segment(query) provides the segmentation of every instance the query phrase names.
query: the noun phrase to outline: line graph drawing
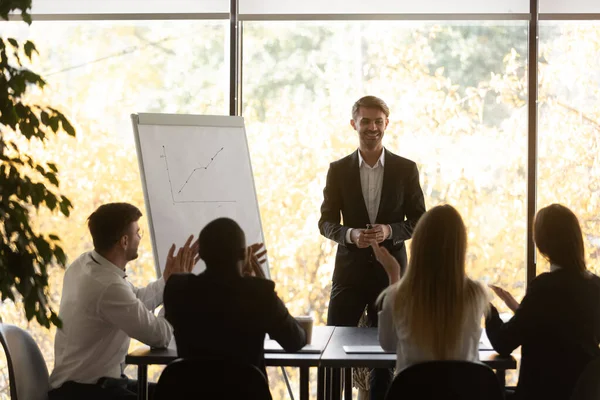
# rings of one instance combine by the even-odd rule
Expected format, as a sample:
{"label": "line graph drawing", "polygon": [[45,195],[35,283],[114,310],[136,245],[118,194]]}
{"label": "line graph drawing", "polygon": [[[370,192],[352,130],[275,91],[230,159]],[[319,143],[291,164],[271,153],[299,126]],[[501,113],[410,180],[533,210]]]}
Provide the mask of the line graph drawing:
{"label": "line graph drawing", "polygon": [[190,174],[185,182],[181,188],[178,192],[178,194],[180,194],[196,171],[204,169],[205,170],[207,170],[214,160],[218,155],[224,148],[225,147],[221,147],[210,160],[210,161],[206,166],[202,167],[195,168]]}
{"label": "line graph drawing", "polygon": [[[187,203],[238,203],[234,200],[176,200],[175,197],[169,166],[167,153],[165,145],[162,145],[162,153],[160,157],[164,159],[168,178],[170,191],[172,200],[174,204]],[[222,146],[213,156],[207,165],[202,167],[198,167],[193,170],[189,175],[187,179],[181,188],[176,194],[180,194],[196,171],[201,170],[207,170],[219,153],[225,149]]]}

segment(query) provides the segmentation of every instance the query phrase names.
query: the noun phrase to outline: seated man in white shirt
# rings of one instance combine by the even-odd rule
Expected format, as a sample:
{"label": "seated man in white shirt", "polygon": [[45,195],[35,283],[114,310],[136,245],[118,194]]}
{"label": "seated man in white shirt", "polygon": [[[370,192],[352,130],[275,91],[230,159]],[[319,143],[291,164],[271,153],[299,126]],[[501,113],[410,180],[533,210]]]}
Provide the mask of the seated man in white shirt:
{"label": "seated man in white shirt", "polygon": [[59,313],[63,326],[56,332],[55,345],[55,366],[50,378],[49,399],[136,399],[137,382],[129,380],[122,372],[131,337],[153,347],[167,347],[172,337],[172,328],[164,317],[154,315],[153,310],[162,303],[165,284],[173,272],[190,272],[198,258],[198,241],[191,245],[192,235],[174,257],[175,245],[171,246],[162,278],[143,288],[136,288],[126,280],[125,266],[128,262],[138,257],[138,247],[141,237],[138,221],[142,215],[139,209],[127,203],[111,203],[100,206],[88,219],[88,227],[93,238],[94,250],[83,254],[68,267],[65,273]]}

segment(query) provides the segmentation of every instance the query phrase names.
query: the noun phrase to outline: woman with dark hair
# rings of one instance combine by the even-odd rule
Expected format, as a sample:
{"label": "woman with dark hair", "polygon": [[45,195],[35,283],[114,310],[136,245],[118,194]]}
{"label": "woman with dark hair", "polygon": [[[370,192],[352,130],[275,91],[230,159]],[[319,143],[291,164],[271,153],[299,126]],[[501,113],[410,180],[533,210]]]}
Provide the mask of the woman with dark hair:
{"label": "woman with dark hair", "polygon": [[553,204],[542,209],[537,213],[534,223],[534,240],[539,251],[550,263],[550,272],[542,273],[529,283],[526,294],[520,305],[507,291],[492,285],[494,291],[515,314],[508,322],[503,323],[494,307],[486,321],[486,333],[495,350],[502,355],[507,355],[522,345],[522,359],[515,397],[519,399],[568,400],[579,376],[588,362],[600,355],[600,278],[586,270],[582,232],[577,218],[571,210],[559,204]]}

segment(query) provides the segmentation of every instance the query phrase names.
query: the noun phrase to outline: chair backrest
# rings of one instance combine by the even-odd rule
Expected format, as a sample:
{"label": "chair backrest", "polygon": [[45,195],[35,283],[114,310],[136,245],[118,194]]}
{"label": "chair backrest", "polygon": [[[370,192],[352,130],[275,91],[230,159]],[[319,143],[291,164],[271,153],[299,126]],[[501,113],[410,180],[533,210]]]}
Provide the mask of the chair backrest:
{"label": "chair backrest", "polygon": [[10,386],[11,400],[47,400],[49,387],[49,376],[47,367],[42,354],[39,348],[29,333],[18,327],[13,325],[0,323],[0,340],[5,352],[8,366]]}
{"label": "chair backrest", "polygon": [[600,399],[600,358],[597,358],[589,363],[582,372],[577,382],[570,399],[573,400],[595,400]]}
{"label": "chair backrest", "polygon": [[386,395],[386,400],[410,400],[415,399],[428,400],[432,399],[457,400],[504,400],[504,391],[493,371],[486,365],[479,363],[464,361],[433,361],[412,365],[401,371],[394,379]]}
{"label": "chair backrest", "polygon": [[154,400],[204,399],[225,400],[251,399],[258,400],[272,400],[267,380],[261,371],[253,365],[240,363],[235,361],[216,359],[178,359],[169,364],[163,371],[157,384],[154,394]]}

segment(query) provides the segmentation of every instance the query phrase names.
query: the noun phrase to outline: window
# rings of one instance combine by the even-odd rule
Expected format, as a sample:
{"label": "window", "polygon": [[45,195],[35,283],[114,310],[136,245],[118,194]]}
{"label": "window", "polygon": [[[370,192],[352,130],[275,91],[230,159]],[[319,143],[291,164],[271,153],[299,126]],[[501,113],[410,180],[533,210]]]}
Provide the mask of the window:
{"label": "window", "polygon": [[593,0],[576,0],[572,1],[556,0],[539,0],[539,9],[540,13],[563,14],[569,14],[600,13],[600,3]]}
{"label": "window", "polygon": [[454,204],[463,216],[469,230],[468,270],[472,277],[509,288],[518,297],[525,288],[527,97],[525,64],[527,60],[527,27],[525,22],[453,23],[419,22],[340,22],[244,22],[243,112],[246,122],[261,213],[274,278],[287,304],[298,314],[315,311],[318,323],[325,323],[336,245],[319,235],[317,224],[325,179],[329,163],[355,150],[358,138],[349,125],[352,103],[363,95],[374,94],[384,99],[391,109],[390,122],[384,141],[387,149],[417,162],[428,208],[441,203]]}
{"label": "window", "polygon": [[327,1],[309,0],[301,2],[289,0],[240,0],[240,14],[242,18],[254,19],[260,16],[267,18],[277,15],[329,15],[333,16],[341,14],[375,14],[379,15],[394,14],[455,14],[459,13],[470,14],[498,14],[529,13],[529,0],[507,0],[500,2],[487,2],[468,0],[449,2],[442,0],[426,0],[418,2],[401,1],[393,2],[382,0],[376,0],[368,2],[353,0],[331,0]]}
{"label": "window", "polygon": [[[600,87],[600,60],[597,55],[600,44],[600,21],[544,22],[540,25],[539,134],[538,174],[538,209],[554,202],[561,203],[572,209],[578,217],[583,231],[588,267],[596,274],[600,273]],[[548,270],[547,261],[538,261],[538,274]]]}
{"label": "window", "polygon": [[[42,230],[60,235],[69,261],[93,246],[86,225],[86,218],[101,204],[114,201],[131,202],[145,212],[130,114],[140,112],[192,113],[201,114],[228,114],[228,92],[227,21],[162,21],[42,22],[36,21],[30,27],[20,22],[2,23],[3,35],[33,40],[41,55],[32,67],[48,81],[47,87],[37,100],[46,102],[64,111],[76,128],[78,137],[54,140],[44,149],[34,146],[29,150],[42,159],[54,160],[60,169],[60,191],[72,200],[74,209],[69,220],[53,215],[41,214],[37,220]],[[149,234],[142,239],[139,259],[129,264],[129,278],[135,285],[143,285],[156,277]],[[53,366],[54,330],[49,331],[32,321],[30,327],[51,371]],[[23,327],[28,325],[19,308],[5,301],[0,307],[3,320]],[[55,269],[50,272],[50,289],[54,307],[58,309],[62,286],[63,270]],[[8,377],[5,365],[0,365],[0,387],[7,387]],[[143,230],[147,232],[147,218],[139,220]]]}
{"label": "window", "polygon": [[243,107],[265,237],[269,252],[272,277],[277,283],[279,293],[294,315],[314,312],[317,324],[325,324],[335,255],[335,243],[320,236],[317,226],[328,164],[354,151],[358,144],[356,134],[349,125],[353,102],[367,94],[377,95],[386,101],[391,110],[390,121],[383,143],[389,150],[418,162],[427,208],[443,203],[454,204],[462,215],[469,231],[468,272],[473,278],[505,287],[518,298],[524,294],[526,273],[527,73],[527,22],[405,22],[397,21],[257,22],[245,21],[243,42]]}
{"label": "window", "polygon": [[151,14],[180,13],[195,13],[210,14],[221,13],[225,14],[229,13],[229,0],[171,0],[167,1],[163,0],[104,0],[100,1],[94,0],[89,1],[75,0],[32,0],[32,13],[36,15],[79,15],[83,14],[87,15],[102,14],[108,15],[113,14],[130,14],[134,17],[140,14],[153,15]]}

